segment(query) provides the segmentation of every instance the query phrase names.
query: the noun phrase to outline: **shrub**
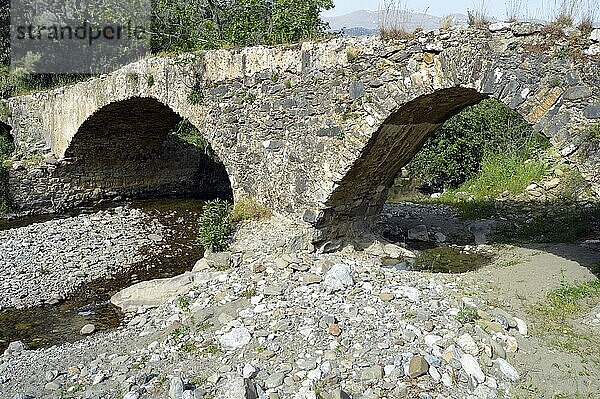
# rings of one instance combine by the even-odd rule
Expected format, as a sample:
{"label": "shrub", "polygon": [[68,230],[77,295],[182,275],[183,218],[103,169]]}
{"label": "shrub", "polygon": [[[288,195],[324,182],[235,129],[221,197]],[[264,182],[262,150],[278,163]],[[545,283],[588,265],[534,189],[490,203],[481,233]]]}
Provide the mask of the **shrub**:
{"label": "shrub", "polygon": [[8,183],[8,171],[5,166],[5,162],[8,158],[14,149],[14,146],[10,137],[2,132],[2,128],[0,125],[0,214],[1,214],[7,211],[9,206],[8,189],[7,187]]}
{"label": "shrub", "polygon": [[465,109],[457,115],[449,119],[424,145],[407,167],[412,176],[422,179],[437,190],[455,188],[476,175],[481,169],[485,154],[515,154],[526,159],[536,149],[545,145],[540,138],[520,115],[503,104],[496,100],[488,99]]}
{"label": "shrub", "polygon": [[232,207],[230,202],[221,200],[215,200],[206,202],[199,220],[200,228],[200,240],[205,249],[215,252],[218,252],[227,250],[230,238],[233,233],[232,216],[231,217]]}
{"label": "shrub", "polygon": [[187,120],[182,120],[178,124],[173,132],[173,134],[190,144],[191,144],[204,151],[209,155],[213,153],[208,142],[202,135],[198,129],[190,122]]}

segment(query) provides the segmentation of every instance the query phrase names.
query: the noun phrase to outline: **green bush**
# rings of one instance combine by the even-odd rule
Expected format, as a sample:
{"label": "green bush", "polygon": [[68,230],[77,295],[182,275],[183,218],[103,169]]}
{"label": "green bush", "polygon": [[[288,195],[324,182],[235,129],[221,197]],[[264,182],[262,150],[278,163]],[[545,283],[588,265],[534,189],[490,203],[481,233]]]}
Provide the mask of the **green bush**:
{"label": "green bush", "polygon": [[227,250],[230,238],[234,231],[233,226],[231,212],[232,214],[232,206],[230,202],[221,200],[215,200],[206,202],[203,209],[203,213],[200,217],[199,223],[200,225],[200,240],[205,249],[215,252],[218,252]]}
{"label": "green bush", "polygon": [[14,149],[13,144],[9,137],[2,132],[2,127],[0,127],[0,214],[4,213],[8,210],[9,204],[8,191],[7,187],[8,183],[8,171],[4,164]]}
{"label": "green bush", "polygon": [[423,180],[436,189],[455,188],[476,175],[481,170],[485,154],[513,154],[522,159],[526,159],[537,149],[546,145],[519,114],[498,101],[489,99],[465,109],[461,112],[447,121],[425,144],[408,166],[411,175]]}

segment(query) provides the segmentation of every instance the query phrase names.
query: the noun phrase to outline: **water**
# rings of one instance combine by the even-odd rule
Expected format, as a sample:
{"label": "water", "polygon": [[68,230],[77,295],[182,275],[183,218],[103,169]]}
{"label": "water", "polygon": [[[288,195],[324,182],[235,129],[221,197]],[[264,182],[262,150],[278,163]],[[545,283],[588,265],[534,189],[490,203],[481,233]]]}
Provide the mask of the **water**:
{"label": "water", "polygon": [[[115,204],[111,206],[120,206],[127,205],[142,210],[151,217],[156,218],[173,233],[166,236],[159,254],[153,254],[149,251],[145,260],[131,267],[129,271],[116,275],[111,278],[94,281],[82,287],[67,300],[57,305],[47,305],[23,310],[9,309],[0,312],[0,355],[10,342],[20,340],[32,349],[43,348],[84,339],[79,333],[82,327],[87,324],[94,324],[97,331],[108,331],[120,326],[124,316],[118,309],[109,303],[110,297],[117,292],[138,282],[176,276],[192,269],[196,261],[202,257],[203,249],[198,240],[198,217],[202,212],[203,201],[195,200],[175,200],[169,199],[141,201],[125,204]],[[0,229],[16,228],[30,224],[48,221],[50,217],[44,216],[3,222]],[[99,208],[79,209],[75,214],[98,212]]]}
{"label": "water", "polygon": [[414,259],[407,259],[401,262],[391,259],[384,259],[383,265],[393,267],[399,270],[428,272],[435,273],[459,274],[477,270],[489,264],[493,261],[492,257],[484,254],[468,252],[456,247],[437,247],[415,252],[418,256]]}

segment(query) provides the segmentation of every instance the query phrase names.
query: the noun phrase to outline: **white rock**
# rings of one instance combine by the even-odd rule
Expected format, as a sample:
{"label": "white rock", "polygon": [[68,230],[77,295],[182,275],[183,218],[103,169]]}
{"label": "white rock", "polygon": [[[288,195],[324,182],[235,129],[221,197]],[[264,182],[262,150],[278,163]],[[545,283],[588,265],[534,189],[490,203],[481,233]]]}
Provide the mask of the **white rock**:
{"label": "white rock", "polygon": [[442,383],[446,386],[448,387],[452,387],[453,386],[453,382],[452,378],[448,373],[444,373],[441,378]]}
{"label": "white rock", "polygon": [[501,372],[510,380],[514,382],[518,380],[520,378],[519,374],[516,369],[505,360],[501,358],[499,358],[495,360],[496,364],[498,365]]}
{"label": "white rock", "polygon": [[438,381],[440,381],[441,377],[441,376],[436,368],[432,366],[430,366],[429,369],[429,373],[433,380],[437,382]]}
{"label": "white rock", "polygon": [[600,42],[600,29],[595,29],[591,32],[590,37],[591,41]]}
{"label": "white rock", "polygon": [[257,399],[258,396],[256,388],[252,382],[246,379],[239,377],[234,377],[230,379],[222,386],[217,395],[217,399]]}
{"label": "white rock", "polygon": [[589,48],[584,51],[585,54],[589,56],[595,56],[600,55],[600,44],[596,43],[594,44],[592,44]]}
{"label": "white rock", "polygon": [[417,302],[419,301],[421,296],[421,292],[417,288],[405,286],[403,286],[399,288],[399,293],[402,295],[406,297],[413,302]]}
{"label": "white rock", "polygon": [[470,354],[465,354],[461,357],[460,361],[464,371],[470,376],[475,379],[479,383],[483,383],[485,380],[485,375],[476,359]]}
{"label": "white rock", "polygon": [[244,327],[239,327],[231,330],[230,332],[223,335],[218,338],[220,344],[223,349],[228,350],[235,350],[239,348],[243,347],[249,343],[251,339],[251,335],[248,329]]}
{"label": "white rock", "polygon": [[493,32],[501,31],[510,29],[511,25],[511,23],[503,22],[496,22],[498,23],[493,23],[489,25],[489,30]]}
{"label": "white rock", "polygon": [[172,399],[181,399],[183,395],[184,388],[184,384],[182,379],[180,377],[176,377],[171,379],[169,387],[169,398]]}
{"label": "white rock", "polygon": [[96,385],[99,384],[104,381],[106,377],[105,376],[103,373],[98,373],[100,374],[95,375],[92,381],[92,385]]}
{"label": "white rock", "polygon": [[528,334],[528,329],[527,324],[523,320],[516,317],[514,317],[514,321],[515,320],[517,324],[517,328],[519,332],[522,336],[527,336]]}
{"label": "white rock", "polygon": [[334,292],[343,290],[350,287],[354,284],[351,274],[351,270],[350,267],[344,264],[336,264],[326,273],[323,283],[326,291],[330,292]]}
{"label": "white rock", "polygon": [[125,312],[134,312],[141,306],[148,308],[157,307],[182,294],[186,293],[192,288],[194,281],[194,273],[187,273],[172,278],[148,281],[137,284],[123,290],[111,297],[111,303],[120,308]]}
{"label": "white rock", "polygon": [[435,345],[437,345],[443,339],[442,337],[437,335],[433,335],[429,334],[424,337],[424,341],[427,346],[431,348],[432,347]]}
{"label": "white rock", "polygon": [[469,334],[466,333],[459,337],[457,341],[458,346],[465,352],[474,356],[478,355],[480,350],[478,346],[474,340]]}
{"label": "white rock", "polygon": [[135,391],[131,391],[133,392],[129,392],[123,396],[123,399],[139,399],[139,393]]}
{"label": "white rock", "polygon": [[252,377],[255,373],[256,372],[256,368],[250,364],[248,363],[246,363],[243,368],[242,374],[244,378],[248,379]]}

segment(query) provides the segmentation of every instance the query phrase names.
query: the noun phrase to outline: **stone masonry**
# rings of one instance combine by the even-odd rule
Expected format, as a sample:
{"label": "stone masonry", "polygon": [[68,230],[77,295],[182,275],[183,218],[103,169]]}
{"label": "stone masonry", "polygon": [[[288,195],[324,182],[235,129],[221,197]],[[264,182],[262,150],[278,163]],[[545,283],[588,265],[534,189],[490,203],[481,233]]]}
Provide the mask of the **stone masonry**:
{"label": "stone masonry", "polygon": [[[127,66],[111,74],[57,90],[11,99],[9,124],[21,154],[40,152],[42,157],[56,159],[51,179],[56,189],[35,193],[54,206],[72,203],[72,192],[84,197],[91,187],[95,187],[97,197],[114,190],[147,191],[167,183],[148,181],[157,174],[143,172],[147,167],[154,171],[171,165],[155,151],[167,141],[166,129],[178,118],[186,118],[202,132],[226,170],[235,199],[247,196],[312,229],[312,241],[324,247],[339,238],[362,233],[374,224],[395,176],[443,122],[463,108],[489,97],[496,98],[518,111],[566,157],[575,164],[600,195],[600,146],[588,129],[600,119],[600,60],[594,35],[563,35],[536,24],[494,24],[488,30],[463,27],[420,33],[412,40],[384,41],[376,37],[334,39],[283,47],[259,47],[188,54],[172,58],[149,58]],[[18,195],[23,188],[23,170],[30,185],[47,178],[46,166],[22,167],[13,170],[12,191],[20,210],[37,204]],[[62,180],[79,174],[78,178],[61,185]],[[77,162],[94,171],[83,173]],[[106,186],[107,177],[114,183]]]}

